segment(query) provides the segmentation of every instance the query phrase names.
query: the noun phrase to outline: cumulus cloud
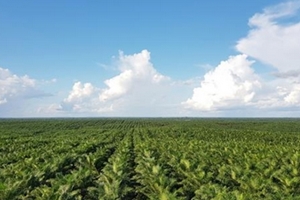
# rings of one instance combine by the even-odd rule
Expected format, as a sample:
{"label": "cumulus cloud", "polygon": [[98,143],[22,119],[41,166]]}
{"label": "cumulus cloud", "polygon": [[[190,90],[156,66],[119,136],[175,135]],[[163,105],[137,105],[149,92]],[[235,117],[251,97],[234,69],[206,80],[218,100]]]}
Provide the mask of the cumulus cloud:
{"label": "cumulus cloud", "polygon": [[[254,58],[273,67],[285,75],[292,74],[291,72],[300,70],[300,22],[292,18],[299,16],[300,5],[300,1],[290,1],[271,7],[267,8],[261,13],[256,14],[248,21],[251,29],[246,37],[239,40],[236,46],[237,50]],[[284,21],[291,21],[288,23]]]}
{"label": "cumulus cloud", "polygon": [[43,95],[45,95],[44,94],[36,89],[36,80],[35,80],[31,78],[26,75],[24,76],[20,76],[13,74],[7,69],[0,68],[0,105],[3,104],[9,103],[9,102],[18,98],[26,99],[27,98],[37,97]]}
{"label": "cumulus cloud", "polygon": [[63,109],[81,112],[94,112],[103,113],[112,112],[117,109],[121,112],[124,108],[145,107],[150,105],[164,98],[164,92],[168,84],[170,79],[156,71],[156,70],[150,61],[150,51],[144,50],[139,53],[131,55],[126,55],[122,52],[120,52],[117,62],[117,69],[119,70],[119,74],[111,78],[104,81],[106,88],[102,88],[95,86],[90,83],[83,83],[79,82],[75,83],[67,98],[65,98],[62,104]]}
{"label": "cumulus cloud", "polygon": [[[105,87],[101,88],[92,83],[75,83],[67,98],[65,98],[61,106],[62,111],[67,109],[78,112],[114,113],[118,116],[124,114],[133,113],[137,116],[147,113],[153,113],[155,109],[162,113],[171,113],[173,108],[170,102],[177,106],[179,101],[184,108],[183,112],[192,110],[201,111],[222,111],[243,110],[262,112],[261,109],[274,110],[281,110],[299,107],[300,101],[300,64],[300,24],[299,19],[300,1],[290,1],[264,9],[249,19],[250,29],[248,35],[237,42],[236,49],[242,54],[229,57],[229,59],[221,62],[217,67],[205,66],[206,72],[203,78],[192,78],[186,81],[182,80],[173,81],[168,77],[159,73],[150,61],[150,51],[144,50],[134,55],[125,55],[121,51],[117,60],[118,75],[104,81]],[[253,69],[254,60],[262,62],[273,68],[273,80],[264,80],[255,73]],[[177,115],[182,111],[177,109],[173,114]]]}
{"label": "cumulus cloud", "polygon": [[294,82],[288,81],[288,82],[281,84],[279,84],[281,85],[276,87],[279,98],[278,96],[278,102],[280,102],[280,106],[283,107],[295,106],[299,106],[300,100],[300,84],[298,81]]}
{"label": "cumulus cloud", "polygon": [[39,89],[39,85],[43,85],[43,81],[41,81],[31,78],[27,75],[21,76],[14,74],[8,69],[0,68],[0,117],[12,117],[31,116],[35,114],[36,108],[34,101],[38,101],[42,97],[47,97],[52,95],[47,93],[46,93]]}
{"label": "cumulus cloud", "polygon": [[255,14],[249,21],[249,25],[251,28],[247,36],[239,40],[236,46],[237,50],[248,55],[257,60],[267,64],[277,71],[270,73],[274,76],[274,80],[265,80],[264,83],[263,93],[258,95],[257,101],[254,105],[258,108],[271,109],[288,109],[292,108],[296,111],[299,106],[300,100],[300,86],[299,82],[300,70],[300,22],[299,18],[300,14],[300,1],[289,1],[264,9],[262,13]]}
{"label": "cumulus cloud", "polygon": [[74,111],[80,113],[102,113],[109,112],[113,110],[113,104],[109,104],[102,103],[100,102],[98,97],[100,93],[101,89],[94,86],[90,83],[86,83],[76,82],[73,86],[71,91],[69,93],[68,97],[63,100],[62,105],[58,106],[58,110],[65,111]]}
{"label": "cumulus cloud", "polygon": [[[214,110],[232,110],[234,108],[241,108],[244,110],[248,108],[260,110],[260,109],[272,111],[273,110],[298,110],[300,102],[300,20],[299,22],[300,0],[295,1],[289,1],[264,9],[262,13],[258,13],[249,19],[249,23],[250,29],[248,35],[237,42],[236,49],[243,55],[234,56],[223,62],[214,69],[206,73],[199,87],[194,88],[192,97],[182,103],[187,108],[193,110],[209,111]],[[248,56],[255,60],[266,64],[274,70],[271,74],[273,75],[273,79],[264,80],[256,75],[252,69],[253,62],[246,58]]]}
{"label": "cumulus cloud", "polygon": [[222,62],[214,69],[205,74],[204,78],[201,82],[199,87],[194,88],[192,97],[187,100],[182,104],[187,108],[197,110],[213,110],[231,107],[235,107],[248,104],[252,100],[255,95],[255,90],[260,87],[260,82],[258,76],[256,75],[251,67],[253,61],[248,60],[246,55],[242,55],[232,56],[227,60]]}
{"label": "cumulus cloud", "polygon": [[293,105],[298,104],[300,103],[300,88],[298,84],[297,87],[290,92],[284,99],[286,102]]}
{"label": "cumulus cloud", "polygon": [[123,52],[120,52],[119,59],[119,66],[120,74],[112,78],[105,81],[107,88],[103,90],[99,97],[101,101],[106,101],[114,99],[119,97],[138,87],[142,84],[142,85],[149,84],[158,84],[165,80],[168,80],[168,77],[166,77],[157,72],[150,61],[150,52],[144,49],[141,53],[130,55],[124,55]]}
{"label": "cumulus cloud", "polygon": [[264,83],[265,85],[263,89],[257,93],[255,101],[251,102],[254,107],[255,108],[260,110],[269,111],[273,110],[274,111],[290,110],[297,111],[299,110],[300,96],[300,83],[283,82],[280,80],[275,80],[271,82]]}
{"label": "cumulus cloud", "polygon": [[84,100],[84,99],[89,97],[93,94],[95,90],[94,86],[91,83],[87,83],[83,84],[80,82],[76,82],[73,86],[73,87],[69,95],[64,101],[67,102],[80,102]]}

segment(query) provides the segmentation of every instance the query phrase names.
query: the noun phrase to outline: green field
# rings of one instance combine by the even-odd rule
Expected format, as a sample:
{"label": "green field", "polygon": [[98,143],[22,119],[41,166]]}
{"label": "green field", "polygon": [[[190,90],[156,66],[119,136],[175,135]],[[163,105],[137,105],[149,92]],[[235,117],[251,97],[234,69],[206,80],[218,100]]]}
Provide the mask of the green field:
{"label": "green field", "polygon": [[300,119],[195,119],[191,118],[155,119],[116,119],[0,119],[0,199],[60,199],[64,200],[73,199],[146,199],[162,200],[185,199],[250,199],[300,199]]}

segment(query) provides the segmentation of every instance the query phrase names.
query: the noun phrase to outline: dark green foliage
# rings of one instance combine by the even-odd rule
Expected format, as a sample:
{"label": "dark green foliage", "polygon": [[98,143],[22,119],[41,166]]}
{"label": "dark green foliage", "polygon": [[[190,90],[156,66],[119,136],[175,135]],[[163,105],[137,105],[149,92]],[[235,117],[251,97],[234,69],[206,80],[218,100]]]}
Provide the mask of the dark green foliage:
{"label": "dark green foliage", "polygon": [[118,118],[114,119],[0,119],[0,199],[132,199],[159,199],[163,200],[182,199],[250,199],[300,199],[300,120],[296,119],[202,119],[184,118],[162,119],[133,119]]}

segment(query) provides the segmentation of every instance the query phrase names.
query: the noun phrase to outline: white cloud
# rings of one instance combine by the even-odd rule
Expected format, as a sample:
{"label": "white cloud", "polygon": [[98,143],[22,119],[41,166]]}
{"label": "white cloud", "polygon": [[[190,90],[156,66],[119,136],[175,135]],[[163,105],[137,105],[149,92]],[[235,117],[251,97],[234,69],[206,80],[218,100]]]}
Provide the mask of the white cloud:
{"label": "white cloud", "polygon": [[[285,2],[265,9],[262,13],[255,14],[249,21],[250,30],[247,36],[241,39],[237,43],[236,48],[242,55],[231,57],[226,61],[221,62],[219,66],[205,74],[205,75],[199,86],[194,88],[192,97],[182,103],[184,107],[190,110],[213,111],[223,113],[236,112],[233,110],[243,110],[249,112],[255,110],[263,116],[274,111],[292,111],[299,112],[300,96],[300,19],[299,21],[300,0]],[[274,69],[272,73],[273,79],[264,80],[256,75],[252,69],[252,61],[247,60],[247,56],[268,65]]]}
{"label": "white cloud", "polygon": [[[249,21],[249,25],[251,26],[251,30],[249,31],[248,36],[239,40],[236,46],[237,50],[267,64],[268,64],[277,69],[280,73],[289,74],[290,71],[298,71],[300,67],[300,21],[293,22],[293,17],[299,16],[300,5],[300,1],[290,1],[265,9],[263,13],[256,13]],[[283,20],[290,21],[289,23],[284,23]]]}
{"label": "white cloud", "polygon": [[0,68],[0,117],[16,117],[31,116],[35,115],[37,105],[35,103],[42,97],[48,97],[52,95],[44,92],[39,89],[39,86],[42,85],[44,81],[40,81],[33,79],[26,75],[22,76],[17,75],[12,73],[8,69]]}
{"label": "white cloud", "polygon": [[80,82],[76,82],[73,86],[73,87],[69,95],[64,101],[67,102],[80,102],[84,100],[85,98],[89,98],[94,92],[95,90],[94,85],[93,87],[91,83],[87,83],[83,84]]}
{"label": "white cloud", "polygon": [[237,107],[243,105],[247,105],[253,98],[255,94],[255,90],[260,87],[260,82],[258,76],[254,72],[251,67],[253,61],[248,60],[246,55],[231,56],[228,60],[222,62],[214,69],[205,74],[204,78],[201,82],[199,87],[194,88],[192,97],[187,100],[182,104],[187,108],[197,110],[214,110],[231,107]]}
{"label": "white cloud", "polygon": [[158,84],[165,80],[168,80],[168,78],[158,73],[155,69],[150,61],[150,52],[144,49],[141,53],[130,55],[125,55],[121,52],[119,56],[119,66],[120,74],[112,78],[104,81],[108,88],[104,89],[102,93],[101,93],[99,97],[101,101],[106,101],[116,99],[142,85],[147,84]]}
{"label": "white cloud", "polygon": [[298,87],[290,92],[284,99],[287,103],[294,104],[299,104],[300,100],[300,90],[299,85]]}
{"label": "white cloud", "polygon": [[154,104],[158,106],[161,103],[165,103],[165,93],[169,88],[170,84],[170,78],[164,76],[157,72],[150,61],[150,51],[144,50],[139,53],[131,55],[124,55],[121,51],[117,60],[117,64],[120,74],[104,81],[106,88],[100,88],[89,83],[84,84],[80,82],[75,83],[67,98],[65,98],[62,104],[62,108],[65,110],[70,110],[78,112],[103,113],[113,113],[117,115],[134,115],[133,113],[137,114],[138,110],[140,111],[153,108]]}
{"label": "white cloud", "polygon": [[257,96],[256,102],[252,104],[259,109],[280,110],[288,109],[299,110],[300,96],[300,85],[299,81],[300,69],[300,22],[299,18],[300,14],[300,0],[295,1],[289,1],[267,8],[261,13],[257,13],[248,21],[251,28],[247,36],[238,41],[236,48],[237,50],[273,67],[276,71],[272,73],[274,80],[264,81],[262,90]]}
{"label": "white cloud", "polygon": [[[89,116],[101,114],[108,116],[173,116],[194,114],[199,117],[199,111],[214,111],[205,113],[201,116],[232,116],[236,115],[245,116],[249,112],[255,113],[259,116],[270,115],[273,111],[284,110],[299,110],[300,98],[300,23],[297,18],[300,7],[300,1],[289,1],[266,9],[261,13],[255,14],[249,21],[250,30],[248,35],[237,42],[236,49],[242,54],[231,57],[227,60],[223,61],[215,68],[209,65],[202,66],[206,73],[203,78],[193,77],[189,80],[181,80],[173,81],[168,77],[161,74],[156,70],[150,60],[150,52],[146,50],[130,55],[125,55],[121,51],[116,59],[118,74],[104,81],[104,87],[100,87],[93,83],[76,82],[67,96],[60,105],[54,104],[42,107],[39,112],[50,113],[62,110],[65,115],[85,114]],[[273,80],[264,80],[255,73],[252,67],[255,59],[274,68]],[[7,89],[11,94],[0,92],[0,106],[10,101],[10,96],[14,96],[14,90]],[[31,79],[25,76],[16,78],[20,83],[29,84]],[[106,70],[112,68],[105,65],[100,65]],[[35,84],[33,79],[33,89]]]}
{"label": "white cloud", "polygon": [[36,91],[36,80],[32,79],[26,75],[24,76],[18,76],[14,74],[13,74],[7,69],[0,68],[0,105],[8,103],[8,102],[17,98],[28,98],[33,97],[36,95],[41,95],[39,94],[41,93]]}
{"label": "white cloud", "polygon": [[[212,70],[205,75],[200,87],[196,87],[192,97],[183,103],[185,107],[196,110],[212,110],[229,109],[235,106],[243,106],[244,110],[246,106],[250,106],[255,109],[267,109],[272,110],[293,108],[297,107],[300,102],[300,86],[299,82],[300,68],[300,23],[299,19],[300,1],[289,1],[264,9],[262,13],[258,13],[249,19],[250,30],[247,36],[241,39],[237,42],[236,49],[243,54],[247,55],[254,59],[273,67],[275,71],[271,73],[274,80],[264,80],[257,77],[251,69],[251,65],[244,56],[244,62],[236,65],[229,60],[227,61],[233,66],[226,68],[221,64],[214,70]],[[231,73],[229,69],[234,66],[236,66],[234,71],[247,69],[244,77],[237,72]],[[236,75],[240,78],[236,79]]]}
{"label": "white cloud", "polygon": [[293,106],[291,107],[298,106],[300,102],[300,83],[298,82],[292,82],[290,79],[289,81],[283,82],[281,81],[279,85],[276,89],[277,89],[278,98],[277,99],[277,104],[281,107],[288,107]]}

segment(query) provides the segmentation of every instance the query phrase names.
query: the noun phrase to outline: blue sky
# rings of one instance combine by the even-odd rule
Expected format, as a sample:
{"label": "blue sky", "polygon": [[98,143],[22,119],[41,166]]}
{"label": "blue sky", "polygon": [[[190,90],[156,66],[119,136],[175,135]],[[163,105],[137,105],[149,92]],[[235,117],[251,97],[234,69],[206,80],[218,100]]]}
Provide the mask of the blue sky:
{"label": "blue sky", "polygon": [[218,1],[138,1],[134,0],[126,1],[13,1],[0,1],[0,117],[28,117],[137,116],[150,117],[187,116],[212,117],[255,117],[260,116],[299,117],[300,89],[299,75],[300,71],[300,1],[254,1],[244,2],[231,0],[222,2]]}

